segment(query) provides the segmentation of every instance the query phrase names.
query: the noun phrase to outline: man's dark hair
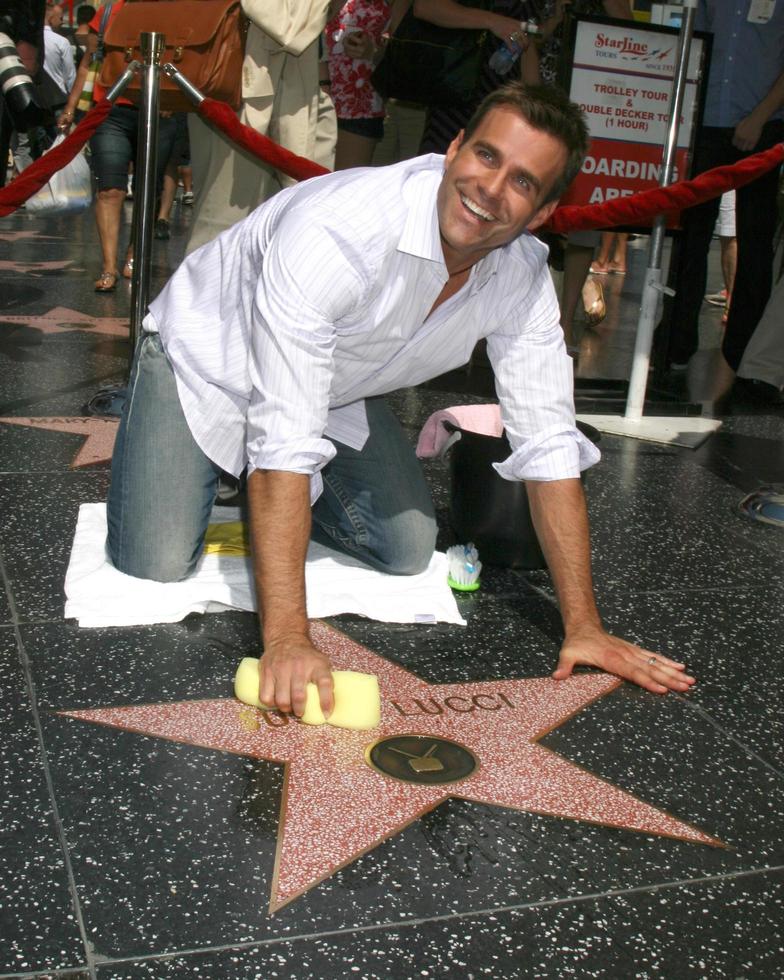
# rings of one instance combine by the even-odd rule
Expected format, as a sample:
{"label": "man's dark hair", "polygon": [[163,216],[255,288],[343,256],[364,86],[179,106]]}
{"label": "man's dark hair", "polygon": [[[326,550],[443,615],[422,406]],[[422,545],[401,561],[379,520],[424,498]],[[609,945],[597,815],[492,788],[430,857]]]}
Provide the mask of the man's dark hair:
{"label": "man's dark hair", "polygon": [[83,4],[77,8],[76,15],[76,19],[77,25],[88,24],[94,17],[96,13],[96,8],[89,4]]}
{"label": "man's dark hair", "polygon": [[580,170],[589,145],[590,138],[583,114],[579,107],[555,86],[530,86],[516,80],[493,91],[483,100],[465,127],[463,139],[468,139],[491,110],[500,107],[507,107],[515,111],[534,128],[554,137],[564,144],[568,152],[567,162],[563,172],[552,188],[545,203],[558,198],[566,189]]}

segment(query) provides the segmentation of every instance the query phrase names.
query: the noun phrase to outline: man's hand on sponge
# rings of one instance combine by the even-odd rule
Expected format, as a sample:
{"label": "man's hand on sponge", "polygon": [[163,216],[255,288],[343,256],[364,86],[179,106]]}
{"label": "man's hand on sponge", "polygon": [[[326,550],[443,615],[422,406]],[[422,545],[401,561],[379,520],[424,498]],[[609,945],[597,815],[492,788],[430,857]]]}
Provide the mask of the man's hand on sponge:
{"label": "man's hand on sponge", "polygon": [[[330,676],[334,689],[334,707],[329,716],[323,711],[319,696],[319,688],[312,682],[307,684],[304,709],[300,717],[305,724],[320,725],[328,721],[333,726],[357,730],[366,730],[376,727],[380,722],[380,694],[377,676],[351,671],[335,671]],[[243,658],[235,675],[235,695],[240,701],[268,710],[276,705],[271,701],[259,698],[260,689],[259,685],[260,667],[265,662],[252,658]]]}
{"label": "man's hand on sponge", "polygon": [[265,651],[260,661],[259,674],[259,700],[264,705],[276,708],[285,713],[293,712],[297,717],[302,717],[306,704],[306,690],[309,682],[317,687],[322,712],[327,719],[334,708],[333,682],[328,658],[314,647],[306,636],[288,636],[265,644]]}

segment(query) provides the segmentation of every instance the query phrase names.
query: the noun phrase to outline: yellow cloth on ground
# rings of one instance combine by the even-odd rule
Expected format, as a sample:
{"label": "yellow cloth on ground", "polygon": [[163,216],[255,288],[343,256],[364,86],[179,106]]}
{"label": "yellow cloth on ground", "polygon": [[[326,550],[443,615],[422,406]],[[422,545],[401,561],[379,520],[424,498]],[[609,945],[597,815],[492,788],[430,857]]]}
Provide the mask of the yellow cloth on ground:
{"label": "yellow cloth on ground", "polygon": [[205,537],[204,554],[221,554],[233,557],[247,557],[251,555],[247,524],[240,521],[233,522],[229,521],[208,525]]}
{"label": "yellow cloth on ground", "polygon": [[[301,719],[305,724],[320,725],[326,722],[332,726],[356,730],[366,730],[376,727],[380,721],[380,695],[378,678],[374,675],[352,671],[332,671],[334,690],[334,710],[327,720],[321,710],[317,685],[311,683],[307,685],[305,710]],[[268,710],[268,706],[262,704],[258,699],[259,681],[259,659],[247,657],[242,660],[235,676],[235,696],[244,703]]]}

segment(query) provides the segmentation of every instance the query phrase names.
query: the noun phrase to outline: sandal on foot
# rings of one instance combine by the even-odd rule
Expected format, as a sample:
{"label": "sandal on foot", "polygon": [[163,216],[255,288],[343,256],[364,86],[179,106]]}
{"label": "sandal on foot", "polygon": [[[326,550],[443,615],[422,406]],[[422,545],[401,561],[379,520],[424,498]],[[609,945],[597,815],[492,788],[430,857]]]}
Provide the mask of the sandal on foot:
{"label": "sandal on foot", "polygon": [[588,323],[591,327],[595,326],[602,322],[606,316],[606,306],[602,287],[599,281],[588,278],[582,289],[582,297],[585,316]]}
{"label": "sandal on foot", "polygon": [[133,275],[134,261],[133,257],[129,257],[131,258],[126,259],[122,272],[123,277],[127,279],[131,279]]}
{"label": "sandal on foot", "polygon": [[755,521],[774,525],[780,527],[784,527],[784,495],[771,487],[764,487],[743,498],[738,505],[740,512],[745,516]]}
{"label": "sandal on foot", "polygon": [[592,263],[589,269],[590,274],[597,275],[607,275],[610,270],[606,267],[602,267],[596,263]]}
{"label": "sandal on foot", "polygon": [[104,271],[94,284],[94,289],[96,292],[105,293],[114,291],[117,283],[117,273]]}

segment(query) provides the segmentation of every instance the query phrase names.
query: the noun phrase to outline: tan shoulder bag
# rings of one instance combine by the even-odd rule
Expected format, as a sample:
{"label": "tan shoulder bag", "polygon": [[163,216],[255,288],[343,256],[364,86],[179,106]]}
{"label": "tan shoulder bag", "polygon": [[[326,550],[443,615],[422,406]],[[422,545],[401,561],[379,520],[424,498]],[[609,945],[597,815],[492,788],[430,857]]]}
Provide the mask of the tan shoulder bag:
{"label": "tan shoulder bag", "polygon": [[[114,17],[106,30],[104,38],[104,55],[99,78],[100,84],[108,88],[115,83],[132,60],[141,60],[140,39],[141,32],[156,32],[165,35],[165,49],[160,63],[172,62],[204,95],[238,108],[241,100],[242,65],[248,22],[241,9],[240,0],[129,0]],[[174,81],[162,74],[160,86],[160,109],[166,111],[195,111],[195,107]],[[139,72],[122,95],[135,103],[139,102],[141,91],[141,76]]]}

